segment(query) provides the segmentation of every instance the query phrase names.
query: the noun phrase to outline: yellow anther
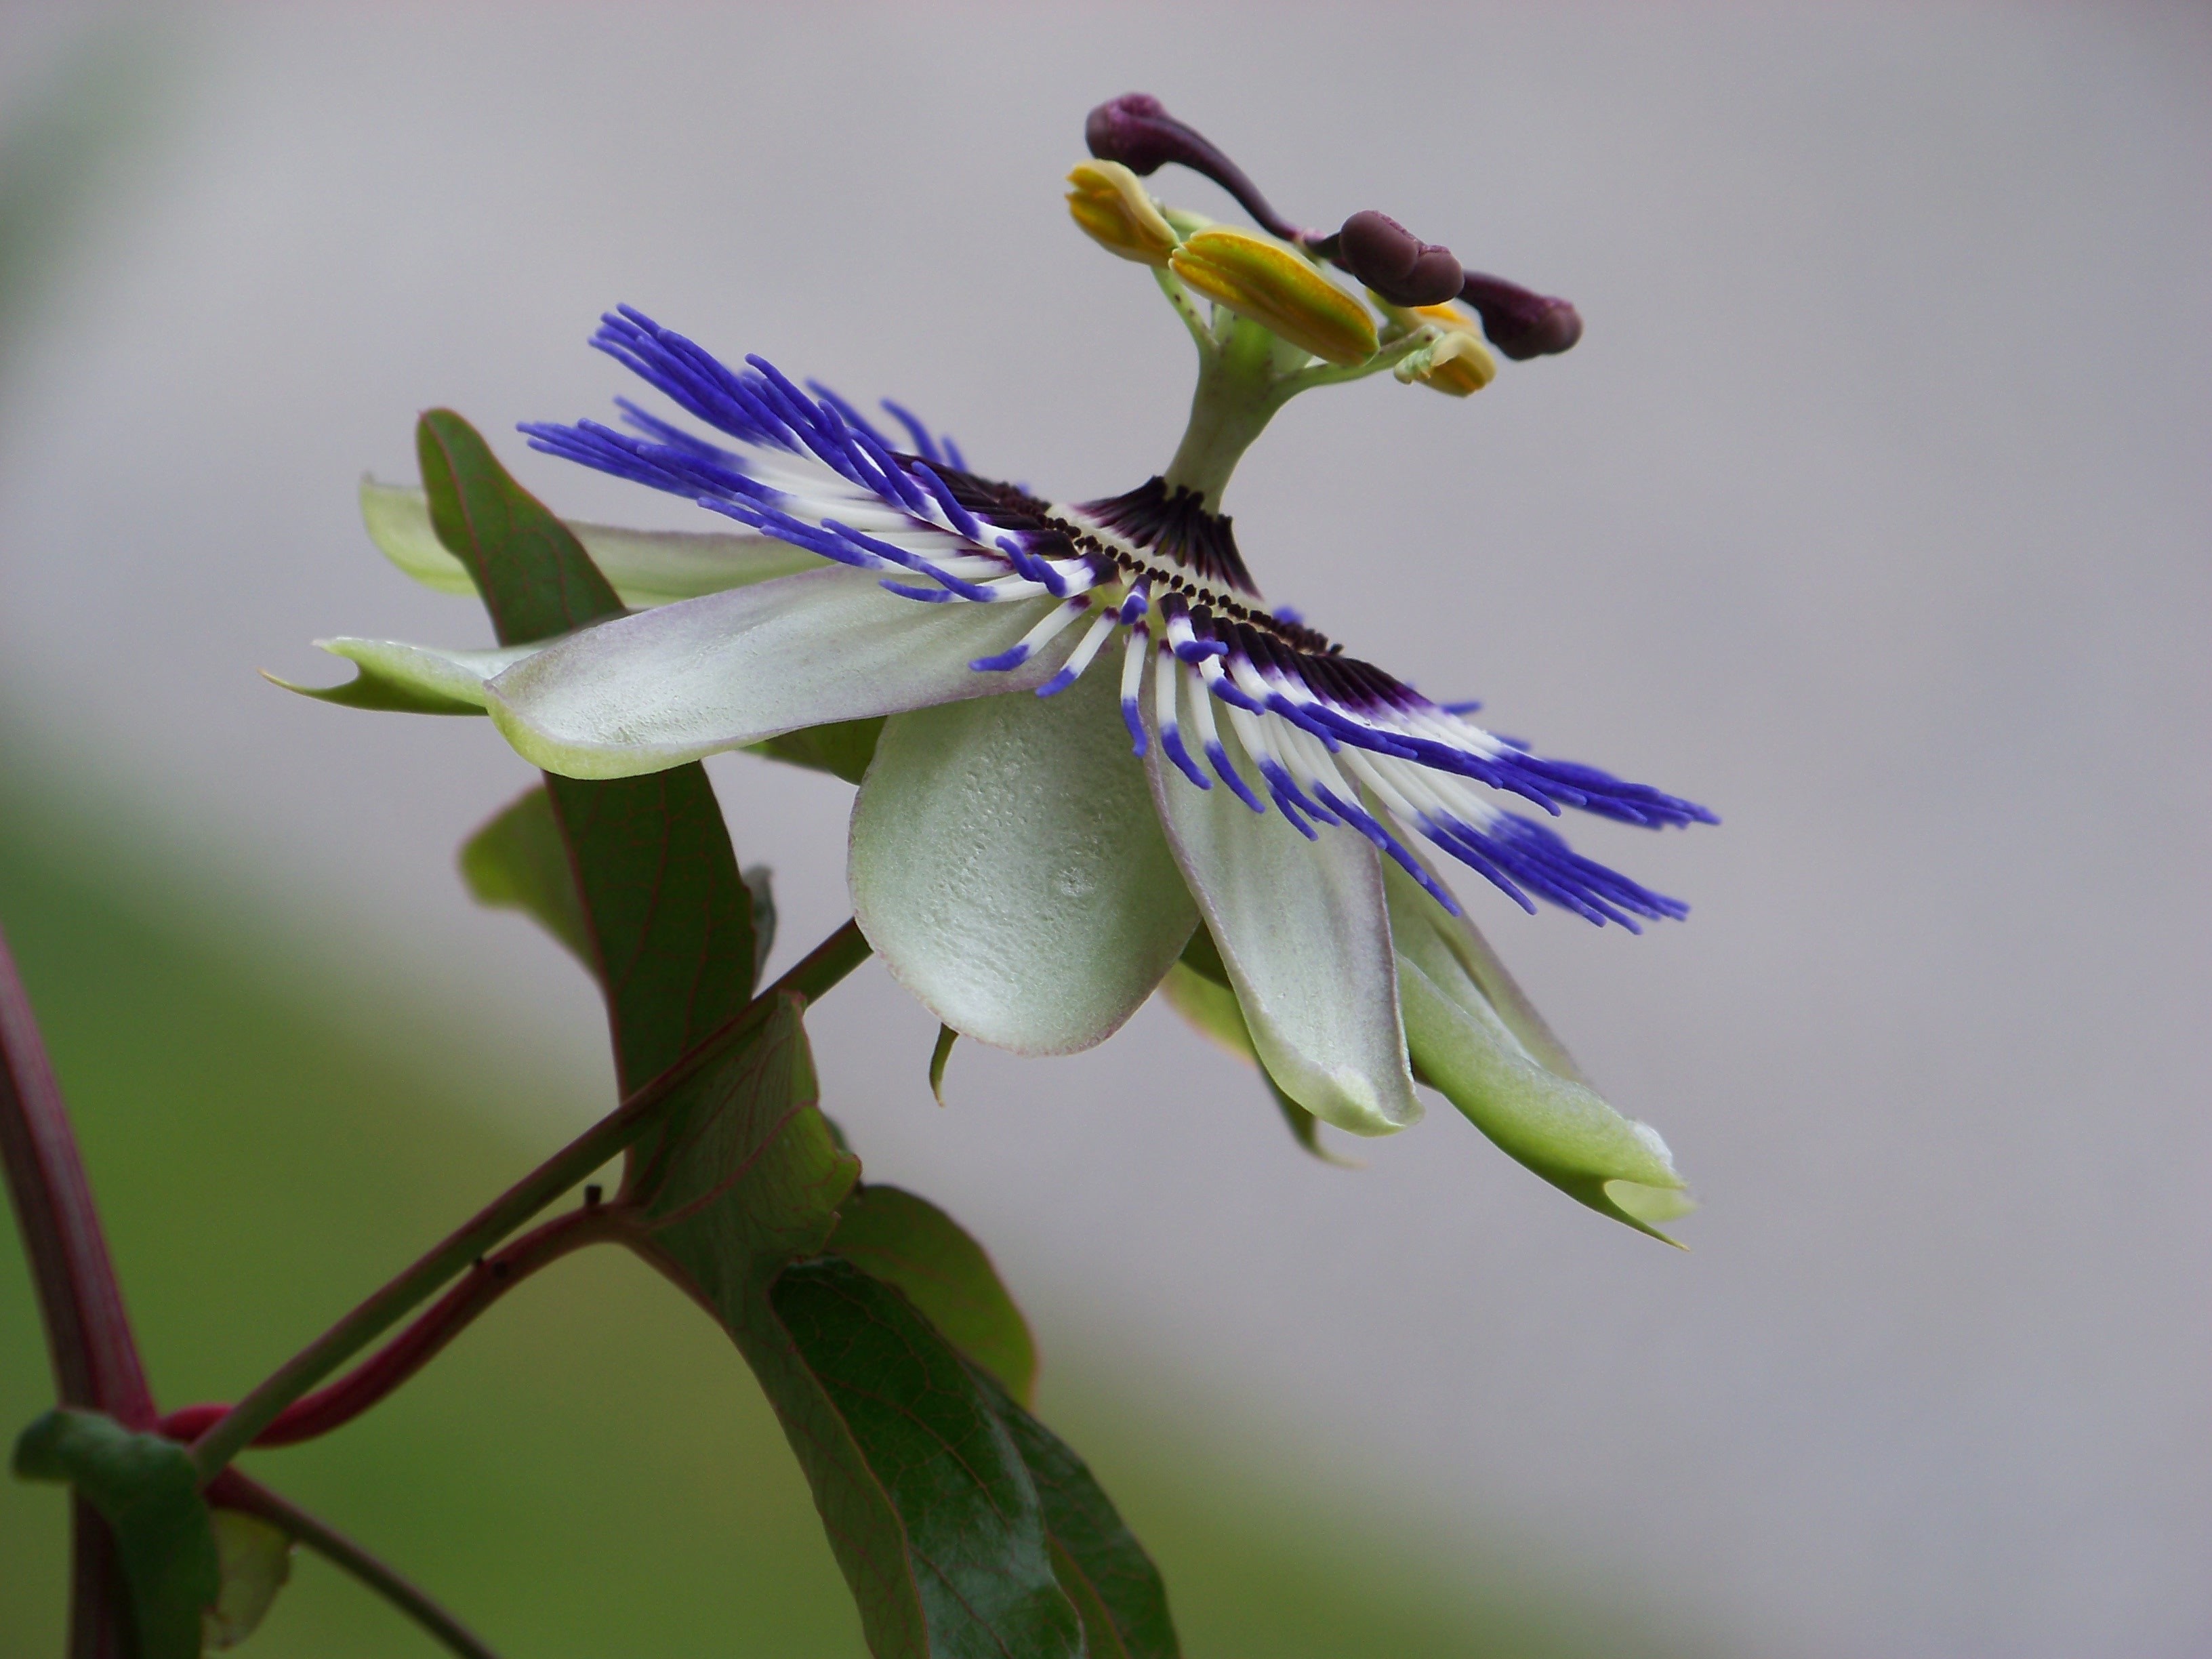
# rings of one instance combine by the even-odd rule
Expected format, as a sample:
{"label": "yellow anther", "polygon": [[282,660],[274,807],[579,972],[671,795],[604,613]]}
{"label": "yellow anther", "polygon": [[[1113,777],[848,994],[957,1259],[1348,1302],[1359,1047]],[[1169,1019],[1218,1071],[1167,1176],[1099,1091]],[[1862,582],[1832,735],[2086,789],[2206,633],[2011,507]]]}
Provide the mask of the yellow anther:
{"label": "yellow anther", "polygon": [[1446,332],[1434,346],[1427,371],[1420,376],[1421,383],[1449,395],[1466,397],[1491,383],[1498,369],[1494,357],[1484,343],[1471,331],[1453,331]]}
{"label": "yellow anther", "polygon": [[1434,344],[1419,350],[1397,372],[1401,380],[1417,381],[1452,396],[1466,397],[1488,385],[1497,374],[1497,362],[1474,321],[1449,303],[1407,309],[1383,304],[1394,339],[1425,325],[1439,331]]}
{"label": "yellow anther", "polygon": [[1215,228],[1197,232],[1174,251],[1168,263],[1173,272],[1191,288],[1331,363],[1346,367],[1364,362],[1378,347],[1373,317],[1358,301],[1324,276],[1310,261],[1279,243],[1236,230]]}
{"label": "yellow anther", "polygon": [[1115,161],[1086,161],[1073,169],[1066,179],[1071,187],[1066,200],[1078,226],[1105,248],[1121,257],[1154,266],[1166,266],[1177,243],[1176,234],[1130,168]]}

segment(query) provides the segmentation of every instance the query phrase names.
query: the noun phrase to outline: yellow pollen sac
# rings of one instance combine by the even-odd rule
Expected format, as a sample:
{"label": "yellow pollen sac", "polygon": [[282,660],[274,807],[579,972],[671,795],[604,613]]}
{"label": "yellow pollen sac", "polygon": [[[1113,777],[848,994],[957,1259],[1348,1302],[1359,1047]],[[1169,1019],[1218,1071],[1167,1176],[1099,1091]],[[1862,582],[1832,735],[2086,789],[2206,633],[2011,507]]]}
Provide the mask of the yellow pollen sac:
{"label": "yellow pollen sac", "polygon": [[1077,165],[1067,176],[1069,211],[1079,228],[1103,246],[1121,258],[1164,268],[1178,242],[1175,233],[1133,171],[1119,162],[1089,161]]}
{"label": "yellow pollen sac", "polygon": [[1174,251],[1168,263],[1175,274],[1193,289],[1334,365],[1350,366],[1364,362],[1378,347],[1373,317],[1357,300],[1320,273],[1308,260],[1275,242],[1231,229],[1211,228],[1198,232]]}
{"label": "yellow pollen sac", "polygon": [[1467,397],[1487,386],[1497,375],[1497,362],[1473,321],[1449,303],[1407,309],[1389,308],[1394,323],[1405,331],[1426,325],[1442,331],[1432,347],[1412,362],[1425,363],[1405,377],[1455,397]]}

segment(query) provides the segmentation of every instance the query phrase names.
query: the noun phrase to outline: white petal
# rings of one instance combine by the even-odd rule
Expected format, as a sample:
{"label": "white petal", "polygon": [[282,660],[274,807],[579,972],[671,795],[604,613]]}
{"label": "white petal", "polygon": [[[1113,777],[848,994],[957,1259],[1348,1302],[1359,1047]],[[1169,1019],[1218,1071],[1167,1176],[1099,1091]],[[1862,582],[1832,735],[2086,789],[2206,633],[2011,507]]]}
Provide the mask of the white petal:
{"label": "white petal", "polygon": [[[1363,1135],[1391,1133],[1419,1119],[1398,1006],[1397,974],[1377,854],[1370,844],[1346,830],[1325,829],[1310,842],[1273,811],[1256,816],[1225,787],[1199,791],[1170,766],[1156,741],[1147,745],[1146,770],[1169,841],[1225,963],[1252,1037],[1271,1077],[1293,1100],[1328,1122]],[[1223,733],[1232,762],[1257,775],[1232,733]]]}
{"label": "white petal", "polygon": [[1154,989],[1193,933],[1198,915],[1160,830],[1140,763],[1131,754],[1112,675],[1093,672],[1052,698],[1024,694],[970,701],[896,715],[887,723],[854,806],[848,867],[856,920],[891,972],[948,1026],[987,1042],[1025,1054],[1065,1054],[1092,1046],[1117,1029]]}
{"label": "white petal", "polygon": [[357,664],[362,672],[356,680],[335,688],[310,688],[267,675],[276,684],[313,696],[372,707],[404,708],[418,700],[425,706],[452,702],[482,710],[487,704],[486,682],[500,672],[544,648],[548,642],[488,649],[462,650],[419,646],[398,641],[341,637],[314,641],[319,647]]}
{"label": "white petal", "polygon": [[[1662,1238],[1649,1224],[1673,1218],[1693,1208],[1657,1132],[1615,1111],[1572,1072],[1552,1066],[1545,1049],[1573,1066],[1509,979],[1502,979],[1517,1006],[1509,1021],[1468,959],[1470,936],[1489,964],[1496,963],[1470,926],[1450,918],[1404,872],[1385,866],[1390,907],[1400,951],[1400,984],[1407,1042],[1420,1073],[1506,1153],[1589,1206]],[[1533,1045],[1523,1034],[1531,1020],[1537,1036]]]}
{"label": "white petal", "polygon": [[[645,608],[821,568],[823,559],[790,544],[754,532],[650,532],[563,520],[628,606]],[[364,477],[360,492],[364,524],[379,549],[404,573],[436,591],[473,596],[476,591],[466,568],[439,540],[432,526],[425,492],[418,487],[386,484]]]}
{"label": "white petal", "polygon": [[973,672],[969,662],[1006,649],[1059,600],[924,604],[885,592],[876,572],[833,566],[610,621],[581,631],[501,676],[490,688],[492,717],[516,749],[536,765],[574,777],[617,777],[659,770],[793,730],[1032,687],[1048,677],[1065,651],[1050,648],[1009,672]]}

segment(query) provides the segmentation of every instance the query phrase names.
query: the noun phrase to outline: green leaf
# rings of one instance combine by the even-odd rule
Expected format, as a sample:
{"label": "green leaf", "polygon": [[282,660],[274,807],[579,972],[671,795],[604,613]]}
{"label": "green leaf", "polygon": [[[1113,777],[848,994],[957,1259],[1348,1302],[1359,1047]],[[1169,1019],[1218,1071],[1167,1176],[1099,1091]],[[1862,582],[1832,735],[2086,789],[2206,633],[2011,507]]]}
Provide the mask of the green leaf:
{"label": "green leaf", "polygon": [[440,541],[469,569],[503,646],[533,642],[623,611],[617,594],[566,526],[511,478],[473,428],[452,410],[433,409],[417,421],[416,447],[433,526]]}
{"label": "green leaf", "polygon": [[222,1583],[218,1599],[204,1617],[204,1639],[210,1646],[227,1650],[243,1642],[258,1627],[281,1589],[289,1582],[294,1544],[289,1534],[258,1517],[228,1509],[216,1509],[211,1516],[220,1561]]}
{"label": "green leaf", "polygon": [[459,863],[465,881],[476,901],[488,907],[516,909],[533,918],[591,970],[597,970],[587,922],[577,896],[574,873],[550,798],[543,785],[532,787],[474,834],[460,850]]}
{"label": "green leaf", "polygon": [[574,858],[580,893],[596,947],[598,974],[608,1003],[622,1090],[628,1094],[659,1073],[748,1002],[757,968],[752,895],[743,881],[718,803],[702,766],[693,764],[636,779],[592,782],[547,775],[548,793]]}
{"label": "green leaf", "polygon": [[1000,1394],[994,1402],[1031,1475],[1038,1492],[1060,1583],[1083,1618],[1091,1659],[1176,1659],[1179,1650],[1161,1575],[1082,1460],[1018,1404]]}
{"label": "green leaf", "polygon": [[59,1407],[34,1420],[16,1441],[13,1468],[22,1479],[69,1483],[101,1515],[112,1532],[132,1599],[140,1659],[198,1659],[203,1643],[203,1613],[217,1603],[222,1580],[216,1536],[186,1448],[157,1435],[132,1431],[100,1413]]}
{"label": "green leaf", "polygon": [[642,1157],[635,1155],[621,1199],[638,1206],[647,1232],[635,1248],[713,1313],[743,1354],[773,1406],[807,1478],[873,1654],[921,1659],[933,1651],[902,1518],[834,1403],[799,1354],[769,1303],[768,1285],[790,1261],[820,1252],[837,1223],[837,1207],[854,1185],[860,1169],[816,1106],[817,1086],[796,998],[785,997],[763,1013],[758,1030],[694,1085],[684,1109]]}
{"label": "green leaf", "polygon": [[[594,783],[549,775],[546,795],[570,858],[592,967],[608,1001],[621,1087],[626,1094],[650,1079],[747,1002],[755,980],[753,898],[742,879],[717,801],[702,769],[695,763],[641,778]],[[620,602],[569,530],[508,476],[476,432],[452,411],[431,410],[418,422],[417,439],[431,520],[439,538],[477,582],[502,645],[526,644],[621,612]]]}
{"label": "green leaf", "polygon": [[[822,567],[821,558],[788,543],[756,533],[640,531],[571,520],[563,521],[628,606],[645,608]],[[425,490],[363,478],[359,496],[364,523],[376,545],[404,573],[438,592],[470,595],[477,591],[466,565],[447,550],[434,530]]]}
{"label": "green leaf", "polygon": [[943,1090],[944,1079],[958,1033],[951,1026],[941,1024],[934,1043],[928,1067],[928,1079],[933,1097],[941,1108],[945,1104]]}
{"label": "green leaf", "polygon": [[1026,1404],[1033,1398],[1038,1356],[1026,1322],[981,1246],[942,1210],[917,1195],[891,1185],[860,1186],[844,1205],[828,1249],[899,1289],[967,1360],[991,1374],[1009,1394]]}
{"label": "green leaf", "polygon": [[879,715],[804,728],[782,734],[750,746],[751,752],[792,764],[830,774],[854,785],[860,781],[872,759],[886,717]]}
{"label": "green leaf", "polygon": [[1075,1659],[1083,1652],[1082,1623],[1054,1573],[1038,1489],[984,1382],[968,1368],[902,1294],[845,1261],[831,1258],[793,1267],[777,1280],[771,1293],[775,1312],[886,1493],[903,1528],[914,1589],[926,1618],[930,1656],[1000,1655]]}

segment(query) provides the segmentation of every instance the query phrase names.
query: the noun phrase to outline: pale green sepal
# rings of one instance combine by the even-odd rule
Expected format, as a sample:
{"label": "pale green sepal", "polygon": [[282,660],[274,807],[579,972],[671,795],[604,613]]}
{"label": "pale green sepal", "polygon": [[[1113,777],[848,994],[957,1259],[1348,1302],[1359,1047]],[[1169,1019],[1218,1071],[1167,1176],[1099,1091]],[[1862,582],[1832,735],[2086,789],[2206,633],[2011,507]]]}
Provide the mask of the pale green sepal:
{"label": "pale green sepal", "polygon": [[1260,1061],[1233,991],[1225,984],[1211,979],[1180,960],[1171,967],[1159,987],[1164,1000],[1200,1034],[1229,1055],[1257,1066]]}
{"label": "pale green sepal", "polygon": [[481,714],[487,711],[486,681],[542,648],[546,642],[480,650],[453,650],[411,645],[398,641],[341,637],[313,641],[319,647],[354,663],[360,671],[353,680],[328,688],[308,687],[264,672],[270,683],[301,695],[343,706],[388,711],[447,714]]}
{"label": "pale green sepal", "polygon": [[611,620],[567,637],[500,677],[489,691],[494,722],[523,757],[545,769],[579,778],[613,778],[654,772],[798,729],[1036,687],[1064,658],[1072,633],[1018,669],[1001,673],[973,672],[969,662],[1006,651],[1060,600],[1048,597],[995,603],[924,604],[885,592],[876,572],[833,566]]}
{"label": "pale green sepal", "polygon": [[[773,537],[740,532],[653,532],[563,520],[629,608],[647,608],[822,567],[820,557]],[[437,538],[431,524],[425,492],[420,487],[387,484],[364,477],[360,491],[364,523],[375,545],[404,573],[436,591],[473,597],[477,590],[465,568]]]}
{"label": "pale green sepal", "polygon": [[360,485],[360,505],[364,525],[375,545],[403,574],[440,592],[473,596],[477,591],[465,565],[440,542],[431,524],[426,491],[419,486],[386,484],[364,474]]}
{"label": "pale green sepal", "polygon": [[[1146,768],[1156,805],[1179,865],[1219,951],[1252,1040],[1270,1077],[1292,1100],[1325,1121],[1360,1135],[1389,1134],[1419,1120],[1421,1110],[1408,1069],[1385,897],[1375,848],[1353,831],[1326,828],[1310,842],[1274,812],[1255,815],[1223,784],[1200,792],[1164,760],[1156,731],[1147,746]],[[1231,761],[1249,779],[1260,775],[1231,730],[1220,732]]]}
{"label": "pale green sepal", "polygon": [[1400,948],[1398,979],[1408,1048],[1417,1076],[1440,1091],[1502,1150],[1581,1202],[1672,1244],[1650,1224],[1674,1218],[1693,1208],[1662,1139],[1653,1128],[1618,1114],[1581,1080],[1547,1067],[1525,1045],[1446,939],[1462,927],[1479,942],[1471,927],[1450,918],[1409,878],[1392,868],[1386,878]]}
{"label": "pale green sepal", "polygon": [[943,1086],[946,1070],[958,1034],[951,1026],[940,1024],[939,1034],[933,1046],[928,1068],[929,1085],[934,1099],[940,1108],[945,1105]]}
{"label": "pale green sepal", "polygon": [[853,811],[848,869],[855,920],[892,974],[946,1025],[979,1041],[1026,1054],[1067,1054],[1091,1047],[1117,1030],[1152,993],[1190,937],[1198,916],[1160,831],[1140,767],[1120,720],[1116,677],[1097,668],[1056,696],[1003,696],[916,710],[889,720]]}
{"label": "pale green sepal", "polygon": [[1552,1073],[1587,1086],[1589,1081],[1471,921],[1450,915],[1393,861],[1384,861],[1384,879],[1396,950],[1419,965],[1440,985],[1450,985],[1462,976],[1471,980],[1493,1012],[1529,1056]]}
{"label": "pale green sepal", "polygon": [[221,1588],[216,1604],[203,1613],[204,1640],[210,1648],[226,1650],[245,1641],[261,1624],[279,1590],[289,1581],[293,1541],[288,1534],[265,1521],[237,1510],[217,1508],[211,1516],[220,1562]]}

